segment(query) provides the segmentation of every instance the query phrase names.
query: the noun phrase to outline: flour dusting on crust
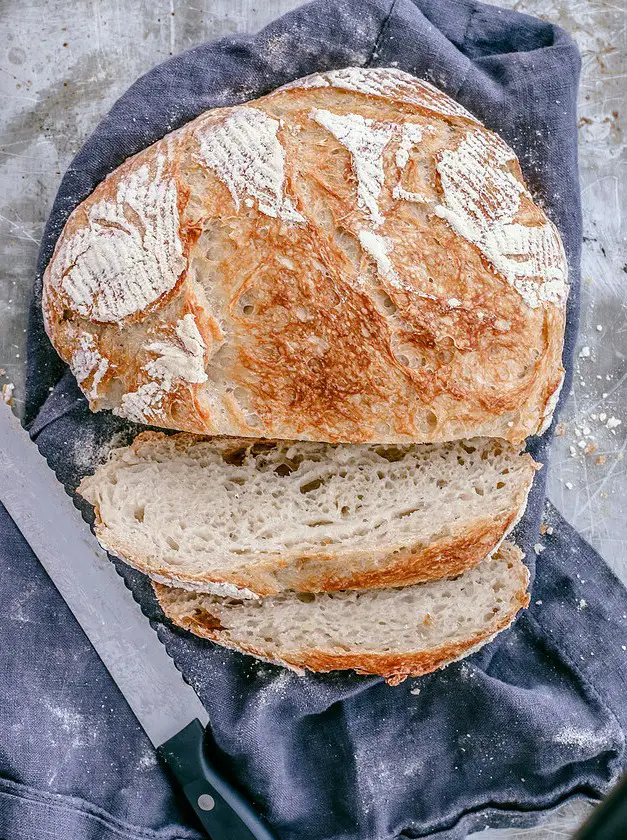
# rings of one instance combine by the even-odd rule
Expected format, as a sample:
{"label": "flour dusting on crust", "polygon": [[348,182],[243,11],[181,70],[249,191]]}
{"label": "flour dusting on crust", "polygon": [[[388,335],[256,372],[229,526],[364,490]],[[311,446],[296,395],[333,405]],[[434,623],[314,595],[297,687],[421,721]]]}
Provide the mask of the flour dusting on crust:
{"label": "flour dusting on crust", "polygon": [[78,336],[78,348],[72,355],[70,366],[80,386],[88,379],[92,377],[91,387],[84,392],[89,399],[96,399],[98,395],[98,386],[109,367],[109,362],[98,350],[94,336],[87,332],[81,331]]}
{"label": "flour dusting on crust", "polygon": [[177,322],[175,333],[179,341],[178,344],[168,341],[158,341],[147,345],[146,349],[158,354],[158,358],[148,363],[146,369],[153,379],[157,379],[169,384],[177,379],[197,384],[205,382],[208,378],[204,368],[204,356],[206,345],[197,327],[193,314],[189,313]]}
{"label": "flour dusting on crust", "polygon": [[303,82],[307,82],[306,87],[317,87],[329,86],[380,98],[391,98],[419,106],[443,116],[462,117],[477,122],[473,116],[457,102],[427,82],[395,68],[366,68],[352,67],[339,70],[333,70],[323,74],[316,74],[301,81],[298,87],[305,87]]}
{"label": "flour dusting on crust", "polygon": [[284,196],[285,169],[285,151],[277,135],[281,122],[252,107],[237,107],[225,119],[203,126],[198,133],[199,147],[198,156],[202,164],[210,168],[229,189],[238,212],[244,195],[257,200],[259,211],[269,216],[296,223],[303,223],[307,220],[299,213],[289,197]]}
{"label": "flour dusting on crust", "polygon": [[531,197],[523,185],[503,166],[516,158],[514,154],[498,136],[469,131],[454,150],[442,150],[437,167],[443,191],[443,204],[436,208],[436,213],[448,222],[457,233],[477,246],[482,253],[519,293],[529,307],[536,308],[545,302],[562,305],[567,295],[567,268],[562,244],[553,224],[547,220],[543,225],[527,226],[514,221],[520,208],[522,196]]}
{"label": "flour dusting on crust", "polygon": [[197,327],[193,314],[188,313],[177,322],[175,329],[176,341],[156,341],[147,345],[145,349],[158,356],[145,365],[145,371],[151,376],[151,381],[140,386],[137,390],[123,395],[119,409],[114,409],[114,413],[140,423],[158,419],[163,410],[165,398],[178,382],[186,382],[192,384],[201,384],[208,378],[204,368],[205,343]]}
{"label": "flour dusting on crust", "polygon": [[361,246],[375,262],[378,274],[391,285],[400,290],[407,291],[400,278],[389,256],[390,251],[392,250],[393,244],[390,240],[371,231],[363,230],[359,232],[359,241]]}
{"label": "flour dusting on crust", "polygon": [[154,169],[145,164],[120,179],[114,198],[105,198],[90,207],[87,214],[88,225],[80,228],[71,236],[63,239],[59,251],[52,264],[52,283],[65,294],[71,308],[82,316],[100,322],[114,323],[144,310],[174,288],[186,266],[180,235],[176,184],[167,174],[167,157],[159,153]]}
{"label": "flour dusting on crust", "polygon": [[427,196],[421,193],[409,191],[398,185],[393,190],[393,198],[418,203],[430,203],[431,199]]}
{"label": "flour dusting on crust", "polygon": [[258,600],[260,596],[249,589],[232,584],[223,582],[201,581],[195,582],[180,578],[175,574],[171,573],[166,576],[150,572],[149,577],[154,581],[163,585],[189,591],[215,595],[220,597],[236,599]]}
{"label": "flour dusting on crust", "polygon": [[387,238],[368,230],[360,230],[359,235],[359,241],[362,248],[375,262],[378,275],[384,279],[389,285],[401,291],[409,292],[419,297],[437,300],[436,296],[418,291],[412,286],[403,282],[392,262],[389,255],[393,249],[393,242]]}
{"label": "flour dusting on crust", "polygon": [[401,136],[395,159],[397,167],[402,171],[406,166],[409,160],[410,154],[414,147],[420,143],[423,137],[424,132],[422,126],[411,123],[406,123],[401,126]]}
{"label": "flour dusting on crust", "polygon": [[383,151],[392,137],[396,127],[393,123],[380,124],[356,114],[341,115],[321,109],[314,109],[311,114],[312,118],[330,132],[350,153],[354,172],[358,182],[358,207],[370,216],[372,223],[378,226],[383,223],[384,217],[379,211],[378,200],[384,182]]}

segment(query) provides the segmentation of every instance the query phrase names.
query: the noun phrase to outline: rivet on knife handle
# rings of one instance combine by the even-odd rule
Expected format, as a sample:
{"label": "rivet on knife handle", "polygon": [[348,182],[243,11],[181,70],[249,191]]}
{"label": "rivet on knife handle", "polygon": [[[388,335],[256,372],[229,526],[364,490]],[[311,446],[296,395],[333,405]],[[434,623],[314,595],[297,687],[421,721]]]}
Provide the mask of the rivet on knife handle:
{"label": "rivet on knife handle", "polygon": [[178,781],[199,819],[212,840],[277,840],[244,798],[209,765],[205,755],[203,745],[204,729],[199,720],[194,720],[158,748],[157,752]]}

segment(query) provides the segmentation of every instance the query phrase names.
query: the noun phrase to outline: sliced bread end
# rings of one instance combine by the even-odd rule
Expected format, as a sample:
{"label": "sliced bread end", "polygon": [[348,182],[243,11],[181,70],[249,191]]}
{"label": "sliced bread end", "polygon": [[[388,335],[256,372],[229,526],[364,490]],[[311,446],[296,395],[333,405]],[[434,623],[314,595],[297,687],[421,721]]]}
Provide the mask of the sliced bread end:
{"label": "sliced bread end", "polygon": [[477,650],[512,622],[519,611],[530,603],[527,588],[529,577],[521,552],[513,543],[505,542],[498,551],[471,570],[454,579],[439,580],[398,589],[335,592],[318,594],[286,593],[256,601],[232,600],[154,584],[158,600],[167,617],[180,627],[225,646],[298,671],[305,669],[321,672],[352,669],[358,673],[380,675],[394,686],[409,676],[419,676],[436,670]]}

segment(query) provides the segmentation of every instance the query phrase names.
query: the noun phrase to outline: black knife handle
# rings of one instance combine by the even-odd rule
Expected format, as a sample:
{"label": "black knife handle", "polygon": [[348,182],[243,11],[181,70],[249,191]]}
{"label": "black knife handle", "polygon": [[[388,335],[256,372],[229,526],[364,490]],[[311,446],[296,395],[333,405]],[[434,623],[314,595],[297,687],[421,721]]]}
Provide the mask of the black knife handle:
{"label": "black knife handle", "polygon": [[597,807],[586,822],[575,836],[573,840],[617,840],[627,837],[627,774],[625,774],[620,781]]}
{"label": "black knife handle", "polygon": [[259,816],[245,799],[209,765],[204,752],[203,744],[204,728],[197,718],[158,748],[157,752],[177,780],[195,812],[212,840],[276,840]]}

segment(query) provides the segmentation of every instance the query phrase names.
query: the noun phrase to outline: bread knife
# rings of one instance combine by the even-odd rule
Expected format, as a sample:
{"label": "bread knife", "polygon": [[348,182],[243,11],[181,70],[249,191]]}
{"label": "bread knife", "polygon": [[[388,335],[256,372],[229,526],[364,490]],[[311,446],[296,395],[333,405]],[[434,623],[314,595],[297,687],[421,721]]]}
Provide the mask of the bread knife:
{"label": "bread knife", "polygon": [[246,799],[212,767],[204,748],[204,734],[208,719],[206,711],[191,687],[185,682],[105,552],[101,550],[87,525],[39,451],[8,406],[0,401],[0,499],[69,607],[127,701],[160,757],[182,789],[211,840],[275,840],[274,836]]}

